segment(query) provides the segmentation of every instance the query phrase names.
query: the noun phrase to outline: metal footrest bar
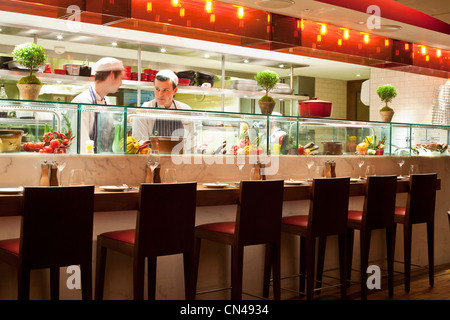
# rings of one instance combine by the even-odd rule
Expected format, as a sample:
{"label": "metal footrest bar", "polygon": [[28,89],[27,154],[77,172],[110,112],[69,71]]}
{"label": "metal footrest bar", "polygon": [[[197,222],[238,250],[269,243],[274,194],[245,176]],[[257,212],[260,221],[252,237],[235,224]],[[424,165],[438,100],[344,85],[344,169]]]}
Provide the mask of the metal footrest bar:
{"label": "metal footrest bar", "polygon": [[221,291],[229,290],[232,288],[230,287],[223,287],[225,288],[220,288],[208,290],[196,292],[196,295],[205,294]]}

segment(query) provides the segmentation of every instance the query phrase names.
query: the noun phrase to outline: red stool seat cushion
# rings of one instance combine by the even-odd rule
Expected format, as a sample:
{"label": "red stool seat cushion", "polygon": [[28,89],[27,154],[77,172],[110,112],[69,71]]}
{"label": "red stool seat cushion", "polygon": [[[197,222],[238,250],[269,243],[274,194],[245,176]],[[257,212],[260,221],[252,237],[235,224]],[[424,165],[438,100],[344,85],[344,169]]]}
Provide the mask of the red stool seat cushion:
{"label": "red stool seat cushion", "polygon": [[13,239],[1,240],[0,243],[0,249],[1,249],[5,250],[17,255],[19,254],[20,240],[18,237],[17,239]]}
{"label": "red stool seat cushion", "polygon": [[131,229],[129,230],[124,230],[102,233],[101,236],[115,240],[127,243],[134,245],[135,241],[135,229]]}
{"label": "red stool seat cushion", "polygon": [[363,212],[361,211],[349,210],[348,213],[348,226],[352,228],[358,228],[361,224],[362,220],[362,216]]}
{"label": "red stool seat cushion", "polygon": [[396,207],[395,210],[395,215],[401,216],[405,216],[406,210],[406,208],[404,207]]}
{"label": "red stool seat cushion", "polygon": [[235,222],[220,222],[216,223],[213,223],[200,225],[196,227],[198,229],[207,230],[215,232],[223,233],[228,234],[234,234],[235,230]]}
{"label": "red stool seat cushion", "polygon": [[287,216],[282,218],[282,224],[288,224],[301,227],[307,228],[308,224],[308,215],[295,215],[293,216]]}

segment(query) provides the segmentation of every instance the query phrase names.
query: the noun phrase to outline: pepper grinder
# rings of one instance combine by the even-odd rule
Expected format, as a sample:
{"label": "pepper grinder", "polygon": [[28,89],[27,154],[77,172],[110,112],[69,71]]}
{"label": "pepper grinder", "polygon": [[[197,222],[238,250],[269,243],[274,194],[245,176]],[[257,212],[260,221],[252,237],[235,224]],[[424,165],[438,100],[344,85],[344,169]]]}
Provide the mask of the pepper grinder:
{"label": "pepper grinder", "polygon": [[251,171],[251,180],[261,180],[261,165],[259,161],[257,161],[257,162],[254,166]]}
{"label": "pepper grinder", "polygon": [[50,186],[58,186],[58,179],[57,174],[58,170],[57,165],[55,161],[54,160],[51,166],[50,173]]}
{"label": "pepper grinder", "polygon": [[326,176],[327,178],[336,177],[335,168],[335,162],[332,160],[330,160],[326,162]]}
{"label": "pepper grinder", "polygon": [[49,173],[49,165],[47,162],[47,160],[43,160],[45,161],[41,164],[41,171],[40,186],[50,186]]}
{"label": "pepper grinder", "polygon": [[153,170],[152,167],[148,164],[147,163],[146,172],[147,172],[146,175],[145,183],[159,183],[161,182],[160,173],[160,168],[158,164]]}

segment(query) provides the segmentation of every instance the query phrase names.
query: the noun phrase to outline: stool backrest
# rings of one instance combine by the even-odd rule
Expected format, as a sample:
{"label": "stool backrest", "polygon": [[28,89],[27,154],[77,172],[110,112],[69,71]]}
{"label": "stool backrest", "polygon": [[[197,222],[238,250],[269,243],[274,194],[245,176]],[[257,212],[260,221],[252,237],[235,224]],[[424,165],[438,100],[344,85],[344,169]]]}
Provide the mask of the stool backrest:
{"label": "stool backrest", "polygon": [[393,226],[394,222],[397,181],[397,177],[393,175],[387,176],[369,176],[367,180],[363,213],[362,220],[362,224],[369,229],[380,229]]}
{"label": "stool backrest", "polygon": [[417,223],[430,222],[434,221],[437,178],[437,173],[433,173],[429,174],[413,174],[410,178],[410,189],[408,195],[406,210],[407,220],[409,215],[410,223]]}
{"label": "stool backrest", "polygon": [[21,227],[21,234],[20,251],[22,262],[31,268],[43,268],[73,265],[92,261],[93,218],[94,202],[94,185],[89,186],[45,187],[25,187],[23,199],[23,217]]}
{"label": "stool backrest", "polygon": [[309,230],[313,236],[325,236],[335,234],[341,234],[346,232],[347,228],[349,196],[350,177],[344,177],[342,178],[334,178],[314,179],[312,185],[310,207],[308,225]]}
{"label": "stool backrest", "polygon": [[284,188],[284,180],[257,180],[255,181],[241,181],[236,220],[235,240],[242,245],[262,244],[272,242],[279,242],[281,238],[281,224],[283,200]]}
{"label": "stool backrest", "polygon": [[135,254],[146,256],[168,255],[186,252],[193,249],[195,228],[196,196],[197,182],[189,182],[187,183],[153,184],[141,184],[140,189],[140,204],[137,217],[135,243]]}

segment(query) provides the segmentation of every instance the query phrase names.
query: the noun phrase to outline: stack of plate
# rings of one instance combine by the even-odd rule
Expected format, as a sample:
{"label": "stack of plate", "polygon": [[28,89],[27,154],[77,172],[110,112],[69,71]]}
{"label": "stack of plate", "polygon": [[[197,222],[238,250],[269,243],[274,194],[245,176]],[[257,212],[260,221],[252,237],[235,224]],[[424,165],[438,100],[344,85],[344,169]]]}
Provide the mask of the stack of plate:
{"label": "stack of plate", "polygon": [[229,88],[232,89],[246,91],[256,91],[258,90],[257,81],[255,80],[237,79],[239,80],[235,80],[231,81]]}
{"label": "stack of plate", "polygon": [[287,84],[283,83],[278,83],[275,87],[271,92],[281,94],[291,94],[293,93],[293,89]]}

